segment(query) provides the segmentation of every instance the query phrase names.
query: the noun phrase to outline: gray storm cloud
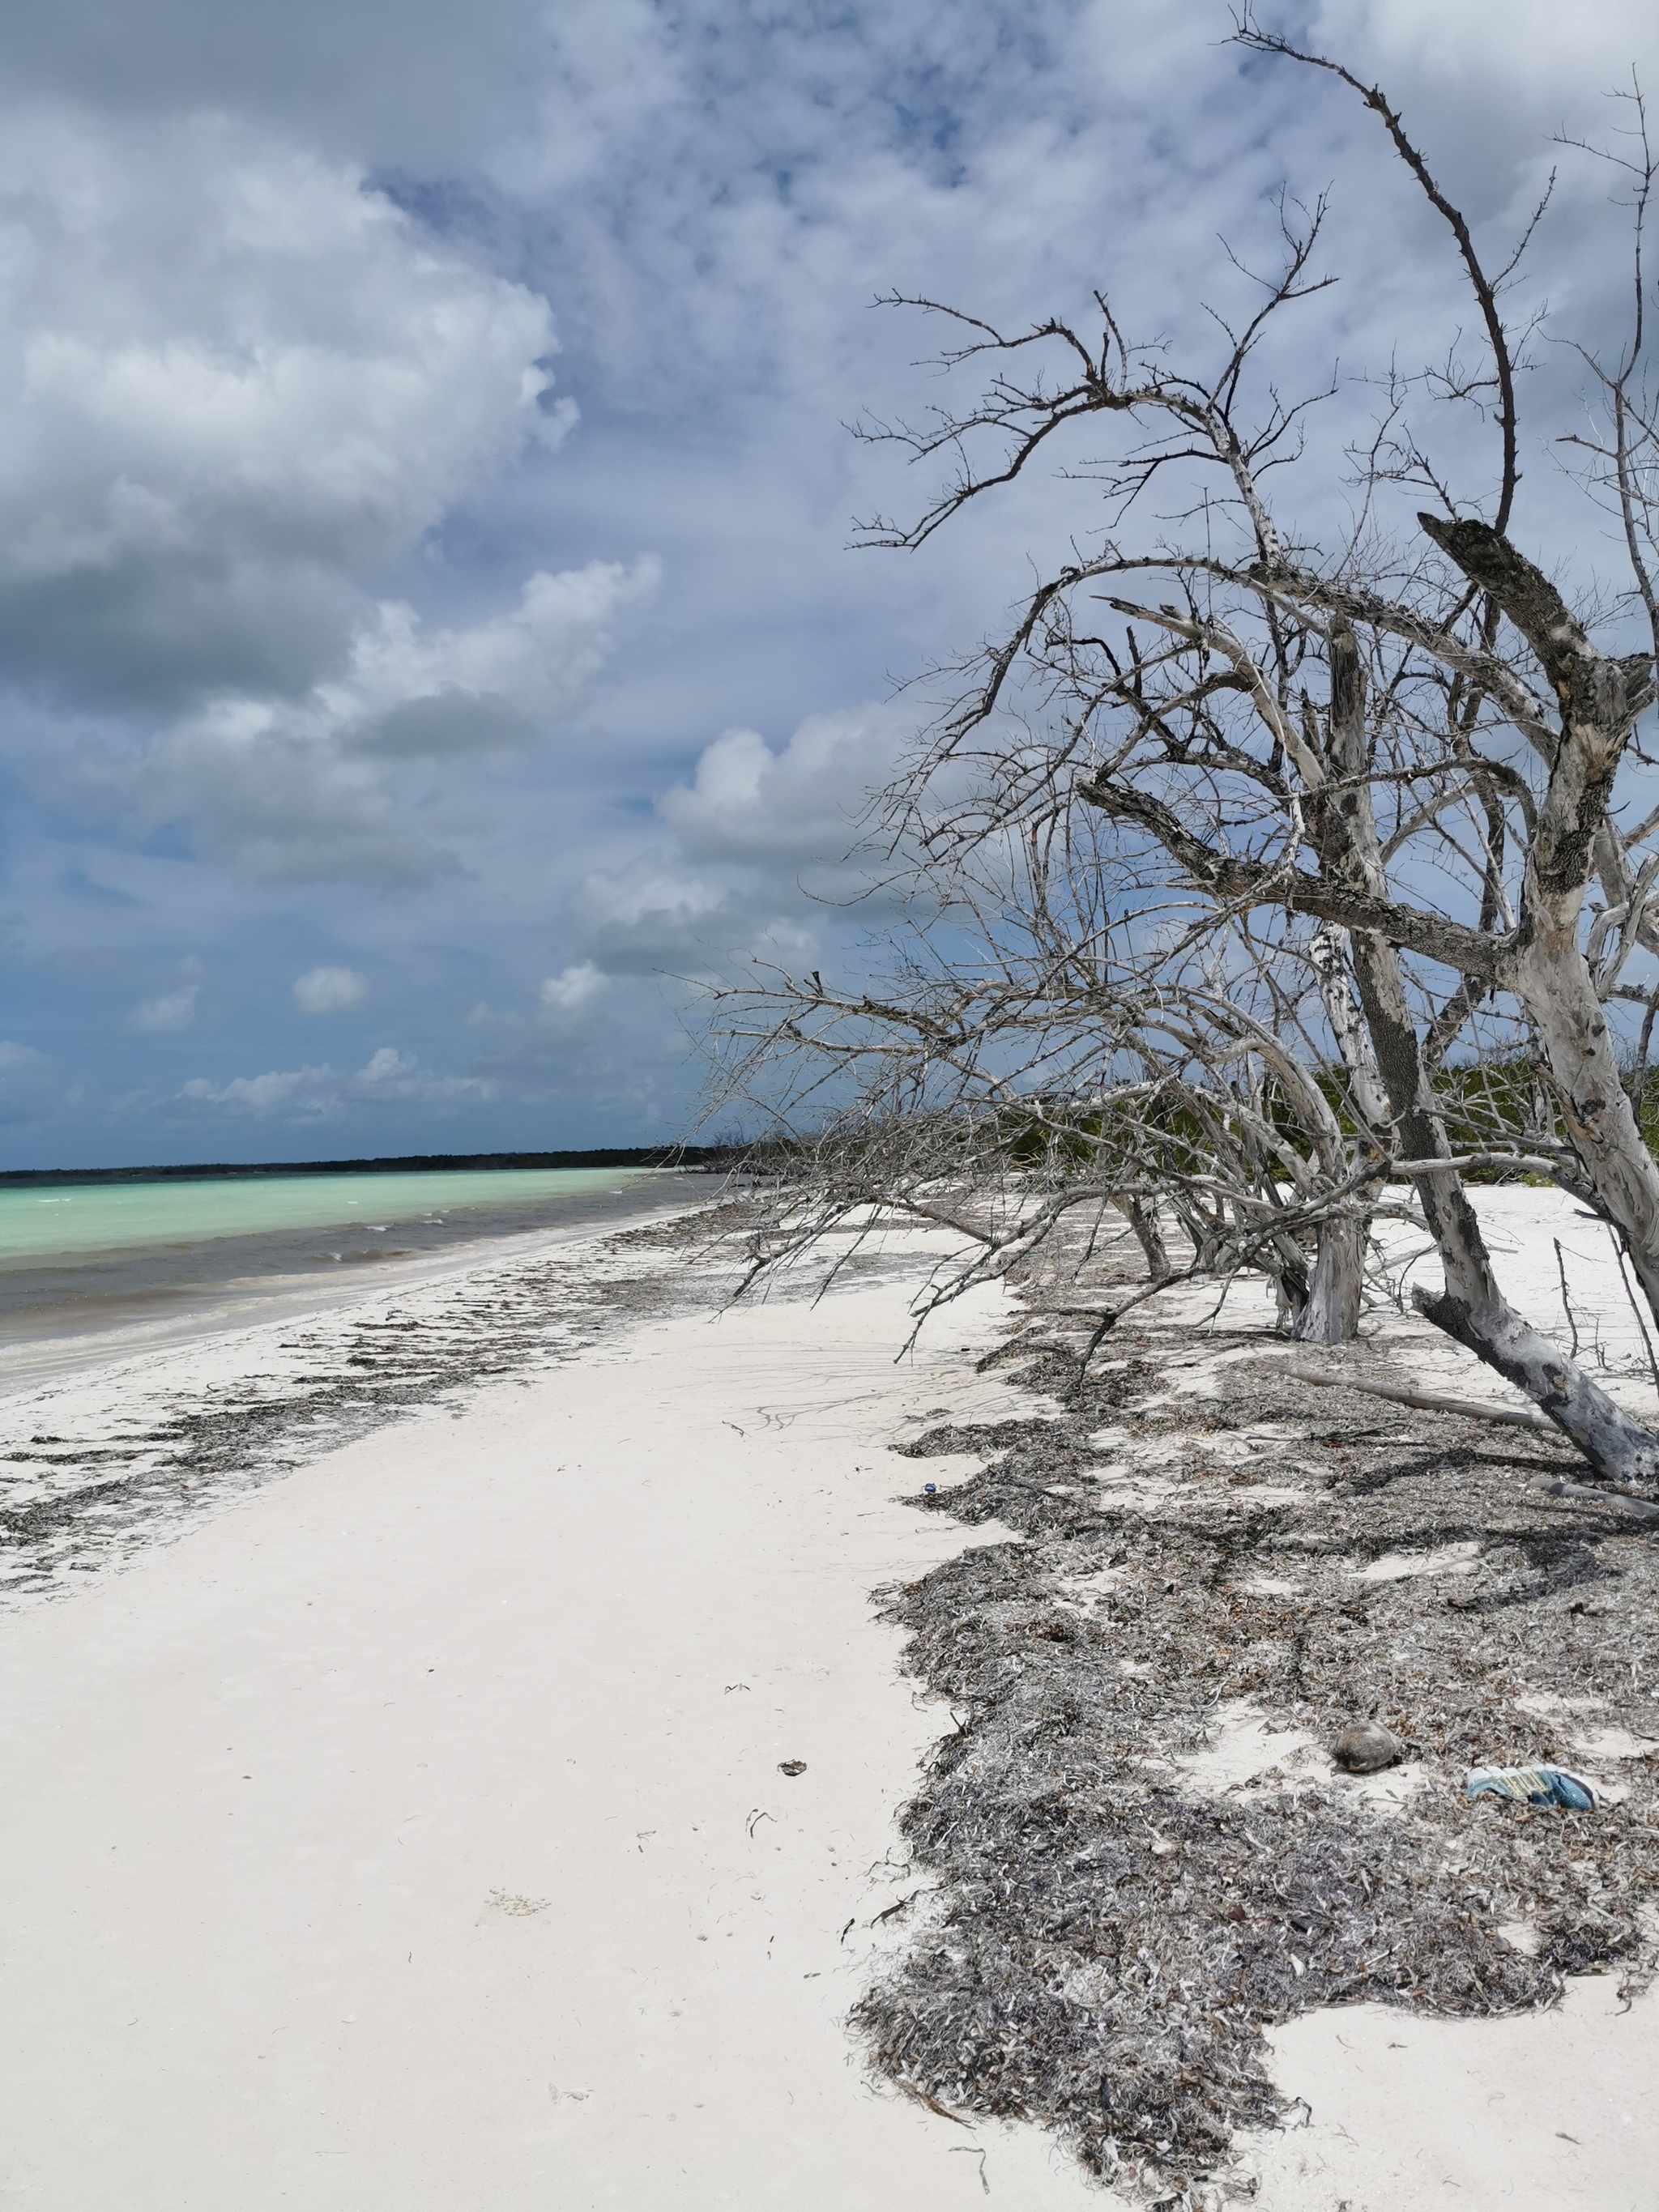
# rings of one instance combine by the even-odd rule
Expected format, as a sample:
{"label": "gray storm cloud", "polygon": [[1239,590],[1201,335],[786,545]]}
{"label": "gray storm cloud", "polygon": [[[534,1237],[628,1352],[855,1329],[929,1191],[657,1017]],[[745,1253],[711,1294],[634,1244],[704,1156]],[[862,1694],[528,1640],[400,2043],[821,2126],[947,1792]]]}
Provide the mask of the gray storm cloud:
{"label": "gray storm cloud", "polygon": [[9,113],[0,141],[0,662],[76,698],[119,705],[175,704],[228,686],[304,688],[362,620],[361,578],[408,552],[475,483],[536,437],[568,425],[543,409],[554,331],[545,300],[440,248],[358,173],[257,131],[210,117],[169,126],[97,122],[77,112]]}

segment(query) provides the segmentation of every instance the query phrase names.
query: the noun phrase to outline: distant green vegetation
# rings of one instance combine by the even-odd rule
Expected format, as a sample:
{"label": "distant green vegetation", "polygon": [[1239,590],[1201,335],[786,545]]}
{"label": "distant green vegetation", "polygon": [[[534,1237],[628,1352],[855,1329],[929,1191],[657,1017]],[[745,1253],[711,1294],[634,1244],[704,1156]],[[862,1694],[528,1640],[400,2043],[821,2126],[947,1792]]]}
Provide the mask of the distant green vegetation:
{"label": "distant green vegetation", "polygon": [[[891,1165],[895,1146],[940,1175],[997,1164],[1003,1171],[1054,1177],[1109,1176],[1134,1162],[1143,1174],[1164,1172],[1174,1182],[1212,1168],[1218,1142],[1248,1154],[1253,1143],[1247,1120],[1259,1115],[1280,1146],[1308,1159],[1316,1147],[1293,1098],[1276,1079],[1268,1078],[1249,1101],[1249,1114],[1223,1090],[1175,1081],[1097,1103],[1049,1097],[1030,1105],[944,1108],[932,1116],[878,1115],[818,1133],[766,1139],[747,1155],[750,1170],[790,1178],[805,1171],[827,1142],[846,1168],[860,1159]],[[1571,1137],[1549,1076],[1530,1056],[1516,1054],[1440,1069],[1432,1080],[1454,1153],[1569,1147]],[[1627,1083],[1647,1148],[1659,1158],[1659,1066]],[[1328,1065],[1314,1077],[1346,1140],[1360,1133],[1347,1105],[1344,1071]],[[1464,1171],[1476,1185],[1547,1178],[1498,1164]]]}

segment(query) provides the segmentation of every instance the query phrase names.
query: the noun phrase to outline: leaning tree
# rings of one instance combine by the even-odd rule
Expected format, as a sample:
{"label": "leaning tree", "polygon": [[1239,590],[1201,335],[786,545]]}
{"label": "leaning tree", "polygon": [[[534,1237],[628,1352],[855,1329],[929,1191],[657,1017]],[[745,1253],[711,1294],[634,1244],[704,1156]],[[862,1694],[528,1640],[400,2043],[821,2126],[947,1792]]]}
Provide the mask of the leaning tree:
{"label": "leaning tree", "polygon": [[[1650,1488],[1659,1479],[1659,1442],[1513,1309],[1502,1291],[1456,1165],[1443,1071],[1476,1018],[1506,1019],[1540,1056],[1549,1112],[1523,1139],[1613,1228],[1650,1305],[1659,1314],[1659,1169],[1644,1141],[1607,1009],[1621,998],[1654,1009],[1654,987],[1631,979],[1659,945],[1659,817],[1631,805],[1632,733],[1655,699],[1659,608],[1654,578],[1659,438],[1646,363],[1643,222],[1654,173],[1639,92],[1631,94],[1625,172],[1635,216],[1631,325],[1616,359],[1582,350],[1591,407],[1559,433],[1583,460],[1582,491],[1613,516],[1626,572],[1611,602],[1558,583],[1571,546],[1525,542],[1514,520],[1521,470],[1517,343],[1505,304],[1522,247],[1494,272],[1387,97],[1339,64],[1245,21],[1237,40],[1254,53],[1337,78],[1364,102],[1449,234],[1483,337],[1485,366],[1384,379],[1380,417],[1357,460],[1350,525],[1331,536],[1328,466],[1305,418],[1334,383],[1290,401],[1260,369],[1267,335],[1330,280],[1319,268],[1327,210],[1281,203],[1285,254],[1250,314],[1186,361],[1130,339],[1104,292],[1092,327],[1055,317],[1013,333],[935,300],[894,300],[947,320],[960,335],[943,364],[986,379],[970,404],[866,432],[949,465],[945,483],[913,523],[874,525],[866,542],[914,549],[1041,463],[1061,460],[1102,504],[1092,538],[1072,538],[886,796],[888,823],[936,854],[1087,806],[1104,818],[1121,863],[1205,903],[1214,931],[1250,915],[1287,951],[1320,963],[1353,1115],[1374,1142],[1378,1172],[1413,1179],[1444,1273],[1443,1289],[1414,1293],[1422,1312],[1531,1396],[1608,1478]],[[1481,495],[1458,495],[1420,404],[1425,396],[1483,404],[1497,450]],[[969,794],[929,811],[949,763]],[[1389,530],[1402,491],[1421,501],[1409,531]],[[1350,971],[1361,1019],[1343,1018]]]}

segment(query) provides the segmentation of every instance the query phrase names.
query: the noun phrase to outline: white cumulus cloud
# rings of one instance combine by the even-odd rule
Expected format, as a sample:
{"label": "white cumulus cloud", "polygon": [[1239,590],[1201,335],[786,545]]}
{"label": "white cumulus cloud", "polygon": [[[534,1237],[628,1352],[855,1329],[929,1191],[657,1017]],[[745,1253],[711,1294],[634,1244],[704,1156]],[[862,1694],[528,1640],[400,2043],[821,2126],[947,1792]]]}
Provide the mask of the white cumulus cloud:
{"label": "white cumulus cloud", "polygon": [[701,966],[700,954],[710,942],[724,941],[723,923],[738,905],[730,890],[717,879],[648,860],[617,872],[596,872],[581,882],[571,905],[599,965],[612,972],[642,972],[676,968],[691,969]]}
{"label": "white cumulus cloud", "polygon": [[199,987],[194,984],[142,1001],[130,1011],[122,1025],[127,1031],[140,1034],[171,1034],[186,1031],[195,1025]]}
{"label": "white cumulus cloud", "polygon": [[137,805],[149,823],[183,823],[200,849],[260,878],[283,880],[353,879],[404,884],[430,880],[454,865],[449,844],[415,818],[404,799],[401,776],[409,769],[433,770],[523,750],[548,736],[578,703],[611,649],[617,619],[655,589],[657,566],[648,556],[631,564],[594,562],[576,571],[533,574],[510,611],[468,627],[428,629],[404,603],[383,603],[351,641],[345,667],[295,698],[228,692],[162,732],[130,781]]}
{"label": "white cumulus cloud", "polygon": [[405,553],[473,486],[550,424],[542,402],[554,333],[544,301],[439,246],[357,173],[240,121],[94,122],[77,111],[40,109],[7,116],[0,133],[0,653],[13,668],[82,696],[176,700],[208,688],[304,685],[351,630],[358,601],[353,577]]}
{"label": "white cumulus cloud", "polygon": [[592,960],[568,965],[556,975],[544,979],[539,985],[538,999],[543,1018],[556,1023],[568,1022],[581,1015],[598,1002],[607,988],[607,978]]}
{"label": "white cumulus cloud", "polygon": [[325,1064],[234,1078],[217,1085],[206,1078],[194,1078],[182,1087],[179,1097],[198,1105],[239,1109],[258,1117],[282,1113],[298,1121],[337,1119],[354,1100],[393,1098],[437,1106],[488,1102],[495,1088],[487,1079],[439,1075],[421,1068],[417,1056],[389,1046],[379,1048],[356,1073],[343,1073]]}
{"label": "white cumulus cloud", "polygon": [[729,727],[702,750],[690,776],[659,796],[655,812],[672,837],[672,850],[641,854],[631,866],[593,871],[579,884],[569,902],[573,921],[593,961],[612,974],[654,970],[689,976],[744,955],[799,963],[816,957],[845,921],[867,930],[876,908],[860,903],[884,872],[879,848],[866,846],[872,796],[895,776],[922,711],[902,701],[807,715],[783,743],[774,744],[751,726]]}
{"label": "white cumulus cloud", "polygon": [[445,1102],[486,1101],[494,1096],[495,1085],[487,1079],[473,1077],[441,1076],[421,1068],[417,1056],[390,1046],[379,1048],[350,1080],[354,1091],[434,1103]]}
{"label": "white cumulus cloud", "polygon": [[295,980],[292,987],[293,1001],[299,1012],[310,1016],[325,1016],[349,1012],[365,1002],[369,989],[365,975],[343,967],[321,965],[311,969]]}
{"label": "white cumulus cloud", "polygon": [[843,712],[810,714],[776,752],[759,732],[747,728],[729,729],[703,750],[690,784],[674,787],[658,801],[658,811],[690,860],[832,865],[844,859],[859,837],[859,822],[871,792],[891,778],[916,717],[891,707],[873,705]]}
{"label": "white cumulus cloud", "polygon": [[325,1118],[337,1110],[338,1079],[331,1067],[307,1066],[294,1071],[270,1071],[254,1077],[236,1077],[217,1086],[204,1077],[191,1079],[181,1087],[180,1097],[193,1103],[242,1109],[252,1114],[264,1115],[289,1107],[306,1118]]}
{"label": "white cumulus cloud", "polygon": [[1565,10],[1547,0],[1464,0],[1450,9],[1440,0],[1370,0],[1360,9],[1327,1],[1319,12],[1319,36],[1327,51],[1346,53],[1358,33],[1396,79],[1407,73],[1486,89],[1495,81],[1530,91],[1543,107],[1570,92],[1596,94],[1629,81],[1632,64],[1651,54],[1654,43],[1653,16],[1646,0],[1599,0],[1595,9]]}
{"label": "white cumulus cloud", "polygon": [[417,1064],[416,1055],[401,1054],[396,1048],[386,1047],[377,1049],[355,1079],[360,1085],[373,1088],[405,1079],[412,1075]]}
{"label": "white cumulus cloud", "polygon": [[114,118],[42,105],[0,115],[0,685],[59,714],[11,738],[19,770],[45,793],[263,879],[422,883],[455,866],[447,823],[483,809],[449,807],[434,779],[541,743],[580,705],[611,649],[616,617],[655,586],[651,560],[538,569],[503,604],[458,623],[429,615],[386,588],[388,578],[418,576],[437,600],[447,584],[433,533],[530,447],[558,443],[574,414],[548,404],[554,325],[540,295],[446,245],[354,170],[242,119]]}

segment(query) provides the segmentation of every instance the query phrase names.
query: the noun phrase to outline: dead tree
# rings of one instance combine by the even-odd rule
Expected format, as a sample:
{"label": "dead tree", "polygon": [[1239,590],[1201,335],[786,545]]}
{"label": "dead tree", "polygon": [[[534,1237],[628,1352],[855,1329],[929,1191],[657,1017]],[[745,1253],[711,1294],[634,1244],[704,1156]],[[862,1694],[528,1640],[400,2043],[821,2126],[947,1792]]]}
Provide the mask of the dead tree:
{"label": "dead tree", "polygon": [[713,1029],[726,1048],[718,1111],[760,1108],[792,1134],[752,1252],[757,1271],[799,1258],[868,1212],[948,1228],[968,1239],[968,1257],[944,1265],[922,1311],[1026,1262],[1061,1228],[1086,1224],[1073,1248],[1092,1253],[1109,1210],[1125,1218],[1147,1259],[1146,1281],[1095,1310],[1091,1349],[1128,1308],[1177,1285],[1258,1272],[1273,1285],[1286,1331],[1307,1341],[1343,1342],[1358,1327],[1369,1231],[1377,1212],[1421,1220],[1408,1187],[1385,1197],[1378,1135],[1342,1109],[1353,1080],[1320,1063],[1305,1015],[1333,997],[1330,969],[1165,895],[1158,883],[1131,884],[1101,851],[1099,817],[1083,807],[1000,848],[989,838],[913,858],[911,887],[929,892],[908,957],[893,957],[878,986],[850,992],[774,969],[717,994]]}
{"label": "dead tree", "polygon": [[[1659,1443],[1507,1304],[1457,1170],[1439,1090],[1448,1055],[1479,1013],[1537,1039],[1549,1079],[1555,1158],[1616,1230],[1647,1298],[1659,1314],[1659,1176],[1621,1079],[1608,1003],[1656,995],[1626,972],[1659,948],[1659,853],[1649,848],[1659,816],[1621,830],[1620,769],[1656,690],[1655,417],[1645,380],[1642,225],[1654,173],[1639,97],[1632,101],[1636,313],[1617,361],[1585,355],[1605,427],[1588,441],[1588,487],[1612,506],[1628,568],[1619,607],[1592,615],[1551,580],[1559,549],[1524,550],[1513,520],[1520,471],[1515,347],[1504,303],[1522,245],[1495,276],[1388,99],[1336,64],[1246,24],[1244,46],[1340,80],[1377,116],[1406,169],[1447,225],[1485,335],[1486,368],[1387,383],[1382,416],[1358,465],[1358,520],[1342,544],[1322,545],[1293,506],[1305,418],[1334,387],[1287,403],[1256,370],[1265,331],[1331,280],[1318,269],[1326,209],[1282,204],[1283,258],[1248,317],[1228,325],[1213,356],[1182,364],[1127,338],[1105,294],[1091,330],[1059,317],[1010,334],[938,301],[910,301],[963,333],[946,366],[989,371],[979,400],[916,425],[866,427],[955,472],[914,524],[872,526],[866,542],[912,548],[1040,461],[1070,459],[1104,502],[1093,542],[1076,538],[972,669],[969,687],[888,795],[888,821],[936,853],[1086,806],[1098,811],[1122,866],[1203,904],[1210,928],[1271,924],[1286,951],[1322,944],[1334,1054],[1348,1068],[1347,1109],[1376,1140],[1377,1170],[1412,1176],[1445,1274],[1421,1310],[1529,1395],[1609,1480],[1650,1489],[1659,1480]],[[1498,454],[1482,501],[1455,496],[1420,417],[1436,393],[1455,407],[1474,396],[1497,423]],[[930,815],[945,763],[971,762],[971,799]],[[1402,491],[1420,500],[1412,534],[1389,538],[1389,506]],[[1340,1012],[1340,963],[1349,964],[1368,1043]],[[1156,486],[1187,526],[1143,522]]]}

